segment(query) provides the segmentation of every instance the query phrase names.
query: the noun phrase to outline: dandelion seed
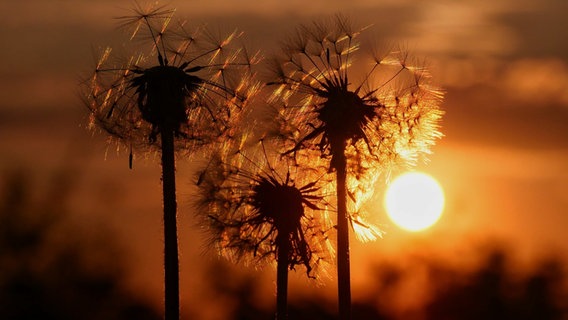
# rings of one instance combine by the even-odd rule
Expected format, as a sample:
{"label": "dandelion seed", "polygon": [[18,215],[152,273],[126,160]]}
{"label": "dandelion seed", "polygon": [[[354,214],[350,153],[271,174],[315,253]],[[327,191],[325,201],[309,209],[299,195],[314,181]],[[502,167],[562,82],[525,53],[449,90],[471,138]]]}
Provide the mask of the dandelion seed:
{"label": "dandelion seed", "polygon": [[[338,270],[340,314],[341,319],[350,319],[350,286],[348,224],[352,227],[362,239],[371,240],[381,235],[379,230],[364,221],[361,207],[372,191],[379,174],[386,173],[396,165],[414,165],[423,154],[429,153],[429,148],[441,135],[438,130],[438,122],[442,114],[439,109],[442,93],[429,83],[429,76],[424,69],[413,67],[407,53],[399,52],[389,56],[378,55],[365,59],[359,50],[358,38],[362,30],[355,29],[345,17],[336,16],[333,20],[300,27],[283,47],[283,54],[273,62],[274,76],[272,83],[275,87],[273,98],[284,100],[279,119],[281,130],[280,137],[286,138],[288,147],[285,153],[297,158],[303,153],[305,158],[323,157],[328,160],[329,171],[336,173],[338,210]],[[353,78],[362,80],[356,83]],[[303,165],[311,166],[309,161]]]}

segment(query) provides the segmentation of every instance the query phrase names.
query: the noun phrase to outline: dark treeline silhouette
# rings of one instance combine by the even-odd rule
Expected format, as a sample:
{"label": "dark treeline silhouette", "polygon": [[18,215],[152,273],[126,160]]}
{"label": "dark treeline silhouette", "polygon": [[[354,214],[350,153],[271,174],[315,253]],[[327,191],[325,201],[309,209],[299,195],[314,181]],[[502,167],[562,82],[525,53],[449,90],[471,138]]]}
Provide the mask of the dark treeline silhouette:
{"label": "dark treeline silhouette", "polygon": [[[352,318],[363,320],[411,319],[430,320],[507,319],[550,319],[568,319],[568,305],[566,297],[566,278],[563,272],[565,266],[556,258],[541,261],[538,268],[523,272],[512,266],[512,260],[504,248],[495,248],[482,253],[483,263],[473,270],[459,270],[432,260],[421,258],[414,261],[427,269],[429,295],[422,308],[411,313],[397,311],[388,300],[389,293],[398,290],[402,284],[414,271],[398,265],[382,264],[376,266],[374,275],[375,281],[373,288],[366,296],[354,299],[352,309]],[[254,297],[260,285],[254,276],[245,276],[238,282],[228,280],[229,272],[226,265],[216,264],[210,271],[215,280],[210,282],[214,289],[226,297],[230,296],[237,303],[230,319],[238,320],[274,319],[274,314],[267,309],[255,304]],[[304,295],[291,300],[289,306],[289,318],[297,320],[338,319],[334,306],[335,302],[318,295]],[[226,283],[232,283],[231,288],[227,287]]]}
{"label": "dark treeline silhouette", "polygon": [[67,172],[57,173],[46,189],[38,194],[37,189],[25,172],[22,170],[3,175],[0,190],[0,319],[22,320],[27,319],[87,319],[138,319],[147,320],[160,319],[159,313],[143,301],[128,293],[120,284],[125,271],[120,261],[120,251],[103,230],[96,231],[90,236],[81,233],[69,220],[69,212],[67,204],[74,186],[72,175]]}
{"label": "dark treeline silhouette", "polygon": [[426,319],[464,319],[513,319],[517,320],[526,319],[567,319],[568,315],[564,278],[563,267],[559,260],[552,259],[541,262],[539,268],[516,279],[511,273],[513,268],[505,251],[495,250],[488,253],[484,264],[477,270],[470,274],[463,275],[437,271],[440,285],[435,285],[434,299],[426,307]]}
{"label": "dark treeline silhouette", "polygon": [[[0,319],[149,319],[161,319],[160,313],[122,287],[120,283],[125,271],[120,259],[121,254],[115,243],[105,234],[81,233],[68,219],[70,213],[67,204],[75,185],[71,174],[64,172],[57,173],[45,192],[34,192],[35,184],[23,170],[2,176],[0,187]],[[389,293],[399,289],[404,281],[414,271],[395,264],[378,264],[374,270],[374,286],[365,297],[354,298],[352,312],[353,319],[419,319],[423,320],[484,319],[568,319],[565,265],[554,257],[536,264],[535,269],[523,271],[515,266],[507,250],[499,247],[480,253],[483,263],[473,270],[459,270],[424,256],[413,263],[427,269],[429,296],[422,309],[410,315],[397,313],[388,299]],[[208,266],[209,273],[204,276],[220,301],[232,300],[230,320],[274,319],[274,308],[261,305],[256,299],[263,285],[253,271],[244,274],[232,272],[228,264],[218,261]],[[319,295],[304,295],[294,291],[289,304],[289,318],[297,320],[338,319],[335,309],[335,302]]]}

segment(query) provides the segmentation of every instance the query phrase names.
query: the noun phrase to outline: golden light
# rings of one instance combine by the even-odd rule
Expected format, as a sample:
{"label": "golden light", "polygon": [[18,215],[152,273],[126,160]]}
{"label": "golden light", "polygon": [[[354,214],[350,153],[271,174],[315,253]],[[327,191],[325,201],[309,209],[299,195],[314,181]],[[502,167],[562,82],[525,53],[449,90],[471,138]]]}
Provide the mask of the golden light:
{"label": "golden light", "polygon": [[389,186],[385,194],[384,203],[385,208],[390,219],[398,226],[403,229],[414,232],[426,229],[436,223],[440,218],[444,208],[444,203],[445,199],[443,190],[439,183],[432,177],[424,173],[416,172],[408,172],[394,179]]}

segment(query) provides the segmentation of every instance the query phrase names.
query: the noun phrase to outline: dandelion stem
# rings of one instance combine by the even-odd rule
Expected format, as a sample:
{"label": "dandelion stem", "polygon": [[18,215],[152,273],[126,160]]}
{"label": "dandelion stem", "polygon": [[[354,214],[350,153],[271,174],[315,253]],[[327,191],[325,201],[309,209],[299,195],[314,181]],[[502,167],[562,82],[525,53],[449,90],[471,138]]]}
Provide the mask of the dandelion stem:
{"label": "dandelion stem", "polygon": [[164,223],[164,243],[165,247],[164,254],[165,282],[165,320],[179,320],[179,272],[178,251],[177,228],[177,208],[176,197],[175,174],[174,141],[174,130],[168,126],[163,126],[160,131],[162,147],[162,173],[163,195]]}
{"label": "dandelion stem", "polygon": [[351,292],[350,279],[349,228],[347,207],[346,184],[347,169],[345,153],[344,149],[334,155],[335,159],[335,165],[337,180],[337,206],[338,210],[337,225],[337,250],[338,292],[339,314],[341,320],[351,320]]}
{"label": "dandelion stem", "polygon": [[287,234],[279,234],[277,237],[278,248],[277,265],[277,307],[276,320],[287,320],[288,318],[287,292],[288,286],[288,271],[289,261],[290,241]]}

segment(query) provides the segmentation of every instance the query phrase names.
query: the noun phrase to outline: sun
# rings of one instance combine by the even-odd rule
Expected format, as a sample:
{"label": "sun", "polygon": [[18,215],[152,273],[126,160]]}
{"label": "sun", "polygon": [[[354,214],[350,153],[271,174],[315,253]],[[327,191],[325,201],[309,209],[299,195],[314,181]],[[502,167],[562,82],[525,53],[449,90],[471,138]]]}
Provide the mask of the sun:
{"label": "sun", "polygon": [[403,229],[414,232],[423,230],[435,224],[440,218],[444,208],[445,199],[443,190],[439,183],[432,177],[424,173],[416,172],[409,172],[395,178],[390,184],[384,198],[384,205],[390,219],[398,226]]}

